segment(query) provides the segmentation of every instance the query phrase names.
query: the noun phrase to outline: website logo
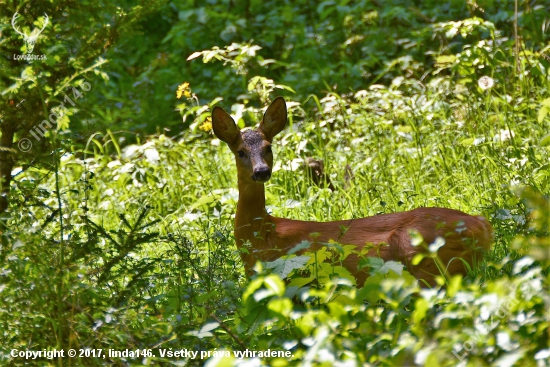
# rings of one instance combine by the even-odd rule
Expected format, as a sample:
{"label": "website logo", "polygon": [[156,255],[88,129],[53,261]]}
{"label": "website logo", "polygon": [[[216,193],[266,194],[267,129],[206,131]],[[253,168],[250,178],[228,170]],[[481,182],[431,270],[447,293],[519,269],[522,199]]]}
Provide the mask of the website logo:
{"label": "website logo", "polygon": [[19,12],[15,12],[12,18],[11,24],[13,28],[18,34],[22,36],[26,45],[26,53],[31,54],[38,39],[40,35],[44,30],[49,23],[49,19],[48,15],[44,12],[44,21],[43,25],[41,29],[35,28],[28,34],[25,32],[21,31],[17,24],[17,20],[20,16]]}

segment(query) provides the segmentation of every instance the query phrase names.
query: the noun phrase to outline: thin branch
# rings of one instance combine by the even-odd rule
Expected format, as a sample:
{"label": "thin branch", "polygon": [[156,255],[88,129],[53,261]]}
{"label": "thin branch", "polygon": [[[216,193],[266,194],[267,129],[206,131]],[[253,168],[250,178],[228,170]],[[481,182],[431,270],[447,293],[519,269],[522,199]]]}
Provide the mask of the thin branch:
{"label": "thin branch", "polygon": [[[56,96],[63,91],[69,83],[79,76],[88,72],[95,68],[96,68],[108,62],[108,60],[102,58],[98,61],[93,65],[87,68],[76,73],[72,76],[52,94],[52,98]],[[49,98],[46,102],[46,104],[49,100]]]}
{"label": "thin branch", "polygon": [[213,313],[210,316],[216,321],[219,323],[220,327],[226,331],[239,345],[244,350],[248,349],[248,348],[244,342],[230,329],[226,326],[224,322],[220,319]]}

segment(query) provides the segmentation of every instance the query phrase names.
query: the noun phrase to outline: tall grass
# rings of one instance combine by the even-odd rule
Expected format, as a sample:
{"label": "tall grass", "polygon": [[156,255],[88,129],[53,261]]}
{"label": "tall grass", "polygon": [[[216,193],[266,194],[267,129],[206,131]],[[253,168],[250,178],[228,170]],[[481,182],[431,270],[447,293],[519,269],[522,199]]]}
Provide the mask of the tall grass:
{"label": "tall grass", "polygon": [[[281,345],[276,337],[289,341],[288,330],[302,322],[289,316],[288,301],[280,302],[281,315],[262,321],[266,330],[277,330],[270,334],[257,324],[252,329],[245,321],[255,307],[267,310],[270,306],[250,297],[258,287],[242,295],[246,308],[238,306],[243,287],[261,286],[246,280],[231,231],[237,200],[235,161],[230,151],[207,131],[196,129],[183,132],[176,138],[156,134],[140,144],[120,148],[116,131],[91,138],[85,151],[73,151],[66,145],[54,174],[30,168],[17,177],[19,190],[13,200],[28,204],[12,215],[10,233],[21,241],[1,248],[10,291],[4,290],[4,312],[2,342],[21,347],[30,339],[34,349],[55,345],[101,348],[137,348],[180,347],[184,344],[193,349],[234,348],[249,342],[256,348]],[[487,217],[495,228],[495,241],[482,266],[465,281],[453,280],[449,292],[411,302],[412,287],[385,284],[387,306],[357,304],[353,316],[362,313],[359,329],[350,328],[356,354],[365,347],[364,337],[392,329],[394,333],[390,348],[398,348],[406,332],[418,337],[418,348],[438,342],[449,356],[451,346],[432,330],[423,334],[414,327],[438,328],[418,315],[410,325],[411,307],[438,318],[438,306],[456,313],[459,302],[443,303],[456,295],[458,287],[482,298],[510,278],[520,280],[514,260],[521,256],[511,245],[513,237],[534,235],[527,222],[533,209],[514,189],[527,186],[547,196],[550,192],[549,149],[539,143],[549,129],[549,120],[536,121],[541,101],[549,96],[546,86],[538,85],[524,62],[524,78],[511,78],[510,74],[494,75],[496,86],[483,91],[474,80],[464,84],[448,76],[424,83],[399,79],[389,87],[376,86],[348,95],[329,94],[316,105],[308,102],[291,109],[293,123],[274,142],[277,169],[266,186],[268,209],[276,216],[305,220],[324,221],[362,217],[428,206],[448,207]],[[322,158],[335,190],[314,186],[304,172],[303,160],[308,157]],[[215,334],[201,333],[201,327],[213,320],[222,325]],[[382,348],[363,358],[373,364],[386,354]],[[540,298],[535,305],[539,324],[543,321]],[[456,331],[457,316],[443,328]],[[341,293],[342,299],[353,299],[354,289]],[[83,364],[101,364],[102,360],[79,360]],[[64,273],[56,279],[49,265]],[[39,328],[18,329],[17,322]],[[346,165],[351,169],[352,179],[345,179]],[[23,311],[23,304],[32,304],[34,311]],[[523,342],[530,332],[514,336]],[[53,279],[62,280],[63,286],[57,288]],[[548,276],[544,267],[538,280]],[[56,307],[48,301],[57,297]]]}

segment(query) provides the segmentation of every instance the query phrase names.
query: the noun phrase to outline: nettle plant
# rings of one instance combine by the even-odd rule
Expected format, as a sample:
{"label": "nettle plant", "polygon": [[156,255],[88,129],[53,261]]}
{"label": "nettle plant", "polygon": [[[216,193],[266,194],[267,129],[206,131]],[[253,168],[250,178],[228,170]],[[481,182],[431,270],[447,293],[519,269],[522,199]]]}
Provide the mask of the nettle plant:
{"label": "nettle plant", "polygon": [[257,349],[280,348],[291,350],[296,361],[322,361],[366,363],[389,362],[402,365],[436,365],[450,366],[492,362],[498,365],[511,365],[506,361],[534,361],[544,367],[548,354],[548,327],[537,327],[543,319],[548,297],[544,294],[540,277],[540,267],[533,266],[532,259],[526,258],[516,268],[515,278],[491,281],[481,286],[466,286],[459,277],[453,278],[447,289],[420,290],[400,277],[389,278],[372,287],[371,292],[378,294],[380,301],[375,304],[363,304],[360,292],[346,279],[335,279],[318,288],[313,288],[301,294],[302,307],[294,306],[286,291],[285,284],[278,276],[261,274],[249,284],[243,295],[243,305],[239,312],[237,327],[239,334],[247,337],[247,344]]}
{"label": "nettle plant", "polygon": [[[320,244],[315,241],[304,241],[278,259],[256,267],[257,272],[243,294],[241,307],[236,311],[235,339],[254,349],[282,348],[293,352],[293,361],[308,362],[392,363],[399,365],[477,365],[484,363],[507,365],[525,362],[543,366],[548,355],[548,327],[544,325],[545,310],[550,302],[545,292],[548,287],[548,261],[543,254],[548,248],[548,235],[545,231],[548,213],[548,200],[539,194],[525,192],[513,199],[499,198],[500,192],[487,191],[482,195],[474,188],[467,196],[478,197],[491,196],[500,205],[526,206],[524,218],[534,225],[513,243],[533,257],[502,256],[502,235],[498,233],[496,255],[467,281],[460,276],[438,280],[445,288],[421,289],[400,264],[382,261],[378,258],[363,258],[360,263],[371,275],[363,285],[354,284],[354,279],[340,263],[351,254],[365,257],[352,246],[335,241]],[[315,207],[326,200],[332,208],[339,208],[338,192],[332,193],[328,188],[304,187],[293,163],[299,164],[301,155],[319,152],[320,145],[335,151],[327,157],[335,163],[346,157],[346,141],[375,142],[379,149],[376,155],[370,155],[369,148],[352,162],[356,176],[369,177],[367,183],[352,181],[347,205],[355,205],[350,199],[357,188],[377,193],[385,190],[379,181],[388,180],[399,186],[391,171],[385,171],[386,149],[391,151],[392,164],[403,162],[404,169],[415,171],[439,172],[445,165],[438,158],[445,149],[440,145],[450,138],[464,142],[451,150],[458,162],[445,181],[427,175],[423,194],[408,191],[410,196],[398,196],[391,201],[363,198],[377,210],[383,211],[386,207],[414,205],[410,197],[420,196],[430,203],[432,193],[464,186],[460,172],[482,164],[468,149],[482,144],[466,143],[471,131],[454,122],[446,120],[448,104],[441,102],[438,83],[423,88],[419,83],[409,83],[420,95],[399,91],[400,83],[387,87],[380,86],[348,96],[331,95],[315,101],[318,107],[315,121],[304,121],[281,139],[283,147],[279,153],[292,161],[280,166],[282,177],[273,180],[287,192],[289,185],[299,189],[289,195],[304,195],[307,207],[287,200],[295,214],[316,219]],[[493,127],[488,124],[478,124],[476,134],[489,136],[480,147],[492,159],[498,160],[501,153],[513,150],[515,142],[492,139]],[[498,206],[486,210],[495,223],[507,222]],[[430,250],[425,256],[437,257],[437,243],[424,245]],[[499,180],[492,171],[479,172],[492,182]],[[288,211],[272,197],[275,202],[269,209],[280,212]],[[318,207],[324,216],[336,215],[324,204]],[[398,103],[403,107],[398,115],[391,107]],[[542,171],[530,179],[540,183]],[[273,359],[266,363],[283,364],[287,361]],[[379,145],[381,141],[398,143],[386,147]],[[449,199],[458,204],[463,193]],[[430,143],[431,134],[437,134],[436,143]],[[416,139],[421,133],[427,143]],[[538,166],[538,157],[529,162]],[[331,172],[332,178],[339,177],[337,172]],[[307,251],[321,246],[317,251]]]}
{"label": "nettle plant", "polygon": [[[520,195],[529,201],[532,212],[532,234],[526,237],[518,237],[518,242],[531,244],[532,253],[540,262],[529,256],[516,260],[507,259],[489,266],[500,267],[511,265],[513,269],[510,275],[480,283],[465,283],[460,275],[450,278],[445,288],[420,289],[412,277],[391,264],[383,264],[374,259],[367,259],[372,275],[361,290],[356,288],[351,277],[333,262],[322,264],[316,262],[331,253],[337,260],[351,250],[333,243],[315,253],[307,253],[299,257],[292,254],[262,266],[258,263],[256,275],[242,295],[242,307],[237,311],[236,330],[250,348],[261,350],[272,348],[292,351],[291,361],[276,358],[266,359],[264,363],[285,365],[289,363],[349,363],[353,365],[387,363],[394,365],[417,365],[464,366],[485,365],[510,366],[524,363],[535,366],[548,366],[550,330],[545,320],[550,300],[547,290],[550,278],[548,274],[549,260],[547,256],[540,257],[542,248],[548,249],[548,231],[540,225],[550,216],[548,199],[528,190]],[[309,247],[310,243],[303,242],[290,252]],[[305,271],[310,277],[301,278]],[[282,281],[281,275],[291,282]]]}
{"label": "nettle plant", "polygon": [[[357,300],[375,303],[381,299],[374,289],[384,280],[402,278],[409,285],[415,284],[415,278],[407,271],[402,263],[395,261],[384,261],[380,256],[374,257],[369,252],[374,248],[376,252],[388,244],[370,244],[358,251],[355,245],[344,244],[331,240],[327,243],[312,241],[304,241],[288,251],[286,255],[265,264],[265,268],[281,278],[287,280],[287,296],[300,298],[302,294],[306,293],[312,288],[323,288],[334,279],[344,279],[354,286],[359,287]],[[418,254],[413,258],[412,265],[418,265],[423,258],[429,257],[435,260],[440,267],[440,276],[437,280],[439,284],[445,284],[445,268],[436,251],[441,247],[442,243],[435,243],[427,246],[418,233],[412,233],[412,241],[414,246],[421,246],[427,250],[427,254]],[[360,258],[358,265],[359,269],[368,270],[369,276],[364,284],[357,284],[355,276],[343,266],[344,259],[353,254]],[[295,254],[307,250],[302,256]],[[321,245],[319,249],[315,251],[316,245]],[[311,237],[316,237],[314,232]]]}

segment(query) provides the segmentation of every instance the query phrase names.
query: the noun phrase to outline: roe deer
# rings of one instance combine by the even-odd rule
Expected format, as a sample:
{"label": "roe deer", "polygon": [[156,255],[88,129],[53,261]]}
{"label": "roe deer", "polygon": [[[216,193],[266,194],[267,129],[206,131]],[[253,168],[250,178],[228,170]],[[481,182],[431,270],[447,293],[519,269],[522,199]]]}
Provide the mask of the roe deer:
{"label": "roe deer", "polygon": [[[367,244],[386,244],[369,250],[367,256],[380,257],[385,261],[393,260],[403,263],[411,274],[423,283],[435,286],[435,276],[441,274],[434,260],[427,257],[414,267],[411,262],[415,254],[428,252],[425,247],[412,245],[409,230],[417,230],[428,245],[438,237],[445,239],[445,245],[439,249],[438,255],[449,275],[466,273],[466,268],[460,258],[473,265],[476,249],[489,250],[492,239],[492,227],[484,217],[469,215],[457,210],[442,208],[419,208],[405,212],[377,215],[372,217],[325,222],[302,221],[273,217],[265,209],[264,183],[270,179],[273,163],[272,140],[286,126],[287,112],[285,100],[281,97],[274,100],[265,113],[258,129],[240,131],[231,116],[220,107],[212,109],[212,124],[215,135],[227,144],[235,156],[237,168],[239,196],[234,226],[234,234],[246,271],[250,275],[257,260],[272,261],[281,256],[303,240],[312,240],[310,234],[317,233],[316,244],[332,239],[344,244],[354,244],[359,251]],[[361,287],[368,275],[366,271],[358,269],[359,256],[350,254],[342,263],[356,278],[357,285]],[[242,250],[245,245],[249,245],[248,250]],[[342,231],[343,226],[348,231]]]}

